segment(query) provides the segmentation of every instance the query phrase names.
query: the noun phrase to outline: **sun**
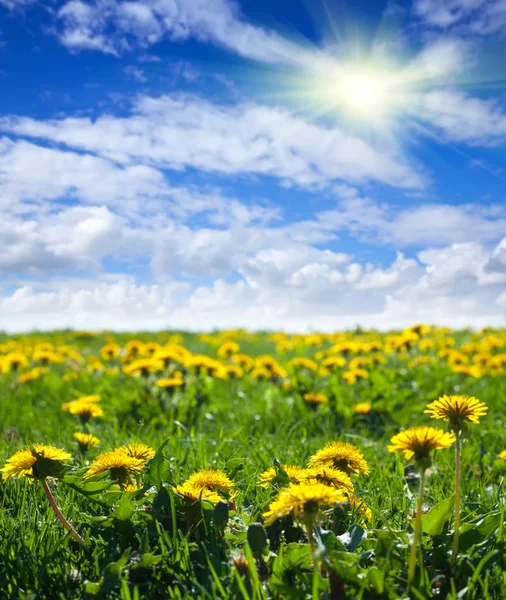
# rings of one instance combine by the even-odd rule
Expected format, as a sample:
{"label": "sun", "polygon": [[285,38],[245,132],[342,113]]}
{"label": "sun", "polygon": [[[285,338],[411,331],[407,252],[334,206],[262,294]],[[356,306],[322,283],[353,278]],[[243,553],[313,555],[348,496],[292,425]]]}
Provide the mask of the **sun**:
{"label": "sun", "polygon": [[372,121],[381,117],[385,117],[399,106],[403,90],[398,74],[377,66],[373,66],[357,64],[348,64],[334,70],[325,82],[319,82],[319,91],[326,104],[332,106],[337,109],[360,118]]}
{"label": "sun", "polygon": [[358,68],[344,73],[336,82],[336,94],[348,108],[359,113],[375,112],[384,111],[389,102],[389,90],[388,79],[385,74],[379,73]]}

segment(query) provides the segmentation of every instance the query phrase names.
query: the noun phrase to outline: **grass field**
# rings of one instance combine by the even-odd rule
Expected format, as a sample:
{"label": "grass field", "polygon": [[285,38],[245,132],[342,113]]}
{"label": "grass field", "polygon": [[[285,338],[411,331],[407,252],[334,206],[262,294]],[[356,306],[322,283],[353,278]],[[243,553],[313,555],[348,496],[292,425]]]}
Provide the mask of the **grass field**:
{"label": "grass field", "polygon": [[[205,335],[166,332],[136,335],[59,332],[0,338],[0,461],[5,481],[0,486],[0,599],[47,599],[118,598],[125,600],[169,598],[358,598],[506,598],[503,474],[506,464],[498,455],[505,449],[506,331],[457,331],[419,326],[398,333],[363,332],[298,336],[231,331]],[[391,437],[409,427],[426,425],[446,430],[448,424],[424,413],[427,404],[446,394],[474,396],[487,405],[489,412],[469,427],[462,445],[462,515],[458,556],[452,564],[454,529],[455,447],[432,451],[433,465],[426,471],[413,459],[411,466],[402,453],[388,452]],[[353,444],[369,467],[352,470],[346,460],[333,464],[349,475],[354,489],[339,486],[329,475],[307,472],[308,461],[330,441]],[[408,570],[421,476],[424,480],[422,532],[414,576],[408,585]],[[326,496],[322,501],[310,498],[276,513],[276,499],[288,486],[312,495],[323,484]],[[74,530],[67,532],[51,506],[45,486]],[[96,446],[77,443],[74,432],[93,434],[100,442]],[[32,444],[50,445],[70,453],[50,456],[46,448]],[[18,467],[7,459],[26,448]],[[190,478],[203,469],[219,471]]]}

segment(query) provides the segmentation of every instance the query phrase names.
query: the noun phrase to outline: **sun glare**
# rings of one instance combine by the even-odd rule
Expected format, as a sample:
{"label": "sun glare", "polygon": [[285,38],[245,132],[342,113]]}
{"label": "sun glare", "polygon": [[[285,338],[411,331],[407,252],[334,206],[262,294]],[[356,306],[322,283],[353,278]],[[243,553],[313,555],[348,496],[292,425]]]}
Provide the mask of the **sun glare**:
{"label": "sun glare", "polygon": [[334,93],[338,102],[344,105],[345,109],[367,116],[373,116],[386,110],[391,103],[392,99],[389,92],[389,83],[387,75],[379,72],[378,72],[358,68],[346,70],[341,76],[337,76],[336,80],[332,85]]}

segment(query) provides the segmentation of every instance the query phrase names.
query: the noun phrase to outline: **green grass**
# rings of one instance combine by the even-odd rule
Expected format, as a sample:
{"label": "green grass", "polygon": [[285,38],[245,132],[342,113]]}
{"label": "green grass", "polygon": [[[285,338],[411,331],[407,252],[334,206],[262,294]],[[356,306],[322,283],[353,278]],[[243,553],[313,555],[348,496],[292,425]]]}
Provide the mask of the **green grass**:
{"label": "green grass", "polygon": [[[187,388],[172,395],[155,387],[156,374],[146,379],[119,374],[91,374],[82,369],[77,379],[63,380],[70,371],[68,364],[51,365],[49,375],[19,386],[17,371],[0,375],[0,462],[28,443],[45,442],[72,452],[74,459],[67,478],[49,480],[60,508],[86,542],[81,546],[70,538],[54,515],[40,485],[24,478],[0,483],[0,599],[52,599],[119,598],[125,600],[170,598],[243,599],[282,598],[470,598],[506,598],[503,474],[506,470],[497,455],[506,448],[505,422],[506,375],[485,375],[479,379],[452,372],[442,359],[428,367],[408,368],[408,360],[420,353],[414,347],[406,358],[387,353],[388,364],[369,368],[370,378],[352,385],[341,384],[341,372],[325,377],[304,374],[306,388],[325,392],[331,400],[313,411],[293,388],[285,391],[278,383],[187,376]],[[369,505],[373,517],[367,522],[358,515],[335,510],[316,530],[318,549],[316,570],[304,531],[294,523],[278,522],[267,529],[268,547],[256,558],[247,542],[249,525],[259,521],[285,480],[282,472],[270,489],[257,486],[257,476],[271,466],[285,463],[306,466],[309,457],[331,440],[349,441],[362,450],[370,466],[370,475],[356,477],[356,494]],[[427,482],[424,522],[424,561],[419,560],[414,585],[407,591],[406,580],[417,488],[417,478],[406,478],[404,457],[386,452],[389,439],[404,428],[424,423],[444,427],[423,413],[426,404],[442,394],[471,394],[489,405],[489,413],[471,431],[463,446],[461,554],[453,571],[448,563],[452,544],[454,455],[451,450],[437,452]],[[165,441],[165,446],[147,466],[142,491],[131,494],[104,485],[83,483],[82,475],[95,455],[131,441],[141,441],[157,449]],[[190,508],[171,488],[202,467],[221,469],[233,480],[237,491],[223,532],[215,509],[207,502]],[[78,452],[72,433],[81,429],[78,418],[61,411],[61,403],[90,394],[100,394],[105,416],[90,423],[89,428],[102,442],[85,457]],[[44,335],[58,344],[69,340],[84,356],[98,353],[106,337],[78,341],[69,332]],[[276,352],[274,344],[262,335],[241,342],[241,350],[255,356]],[[183,344],[193,352],[216,356],[216,348],[186,333]],[[358,402],[371,402],[374,412],[360,417],[352,410]],[[280,358],[284,364],[294,354],[312,356],[321,348],[300,348]],[[464,332],[455,334],[458,346],[472,335]],[[120,345],[133,336],[117,335]]]}

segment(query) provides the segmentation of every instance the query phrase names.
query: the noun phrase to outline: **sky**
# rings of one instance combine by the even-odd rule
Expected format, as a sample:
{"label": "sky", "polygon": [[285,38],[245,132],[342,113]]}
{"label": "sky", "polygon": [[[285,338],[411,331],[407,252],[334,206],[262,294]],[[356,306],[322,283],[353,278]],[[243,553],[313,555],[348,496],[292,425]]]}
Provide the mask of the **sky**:
{"label": "sky", "polygon": [[456,327],[506,326],[506,3],[502,0],[419,0],[402,2],[313,0],[0,0],[0,331],[62,328],[130,330],[244,328],[295,331],[335,331],[359,326],[387,330],[421,322]]}

